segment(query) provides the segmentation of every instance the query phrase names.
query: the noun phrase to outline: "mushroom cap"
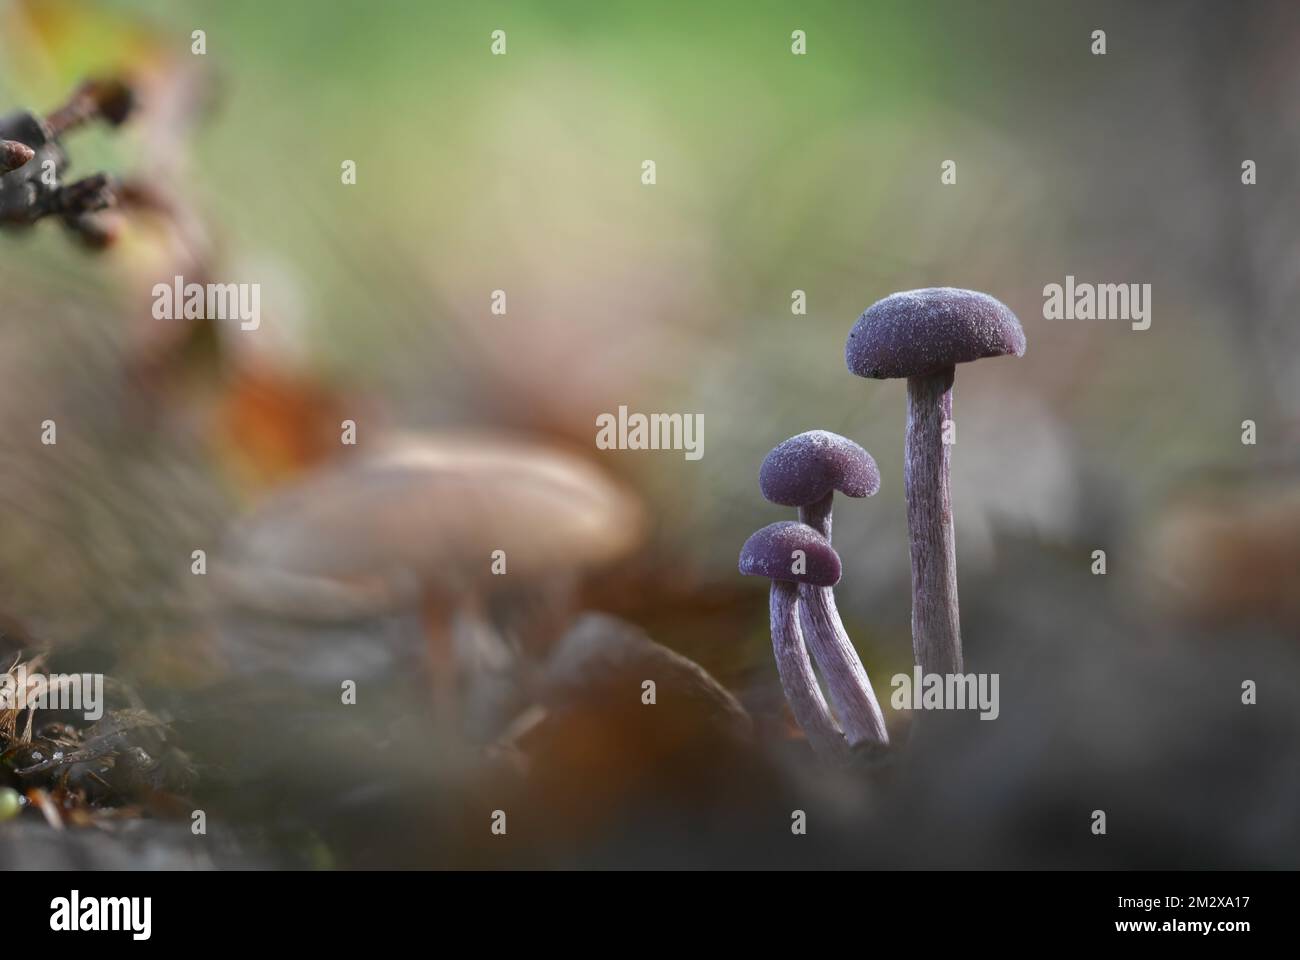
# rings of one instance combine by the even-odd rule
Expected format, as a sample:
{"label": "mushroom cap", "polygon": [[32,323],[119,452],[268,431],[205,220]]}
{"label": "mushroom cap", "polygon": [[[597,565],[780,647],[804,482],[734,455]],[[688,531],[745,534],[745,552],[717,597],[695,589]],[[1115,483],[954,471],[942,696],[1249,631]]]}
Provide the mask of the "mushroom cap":
{"label": "mushroom cap", "polygon": [[[429,596],[454,597],[498,584],[512,588],[522,583],[565,579],[625,554],[639,541],[644,525],[640,503],[588,461],[544,445],[493,436],[472,435],[402,440],[378,452],[325,467],[268,500],[233,527],[225,547],[218,583],[226,599],[241,607],[289,617],[337,620],[389,612]],[[506,552],[506,575],[492,575],[493,551]]]}
{"label": "mushroom cap", "polygon": [[903,378],[934,373],[954,365],[988,357],[1024,354],[1026,342],[1022,327],[1014,314],[1005,304],[982,292],[952,288],[930,288],[895,293],[875,303],[861,315],[850,332],[844,351],[848,368],[854,375],[878,379]]}
{"label": "mushroom cap", "polygon": [[[762,576],[773,580],[833,587],[841,578],[841,561],[830,542],[811,526],[797,521],[781,521],[762,528],[748,538],[740,553],[739,568],[740,574]],[[794,561],[792,555],[795,550],[804,551],[806,570],[801,573],[791,572]]]}
{"label": "mushroom cap", "polygon": [[880,485],[879,470],[872,456],[860,445],[840,435],[824,430],[811,430],[787,439],[770,451],[762,463],[759,474],[759,486],[764,497],[771,502],[787,506],[803,506],[816,503],[833,490],[851,497],[860,498],[875,495]]}

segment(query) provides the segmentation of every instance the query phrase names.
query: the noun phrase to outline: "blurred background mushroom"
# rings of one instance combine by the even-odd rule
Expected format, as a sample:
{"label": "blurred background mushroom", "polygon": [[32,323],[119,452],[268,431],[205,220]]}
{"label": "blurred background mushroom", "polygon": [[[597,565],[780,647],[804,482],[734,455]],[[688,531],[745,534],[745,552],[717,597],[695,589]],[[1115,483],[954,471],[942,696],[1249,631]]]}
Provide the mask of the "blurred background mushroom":
{"label": "blurred background mushroom", "polygon": [[1221,625],[1268,623],[1295,634],[1300,628],[1300,504],[1300,486],[1288,471],[1250,479],[1245,486],[1228,478],[1175,494],[1163,509],[1143,545],[1146,590],[1154,603],[1191,622]]}
{"label": "blurred background mushroom", "polygon": [[[495,733],[530,668],[543,659],[573,613],[576,587],[584,573],[624,557],[642,537],[643,517],[638,501],[589,462],[554,447],[497,436],[393,437],[324,467],[269,498],[233,528],[216,572],[221,596],[232,612],[217,629],[232,668],[241,673],[274,674],[316,682],[396,677],[414,667],[426,671],[451,717],[477,740]],[[387,637],[362,627],[398,615]],[[424,630],[408,629],[418,617]]]}

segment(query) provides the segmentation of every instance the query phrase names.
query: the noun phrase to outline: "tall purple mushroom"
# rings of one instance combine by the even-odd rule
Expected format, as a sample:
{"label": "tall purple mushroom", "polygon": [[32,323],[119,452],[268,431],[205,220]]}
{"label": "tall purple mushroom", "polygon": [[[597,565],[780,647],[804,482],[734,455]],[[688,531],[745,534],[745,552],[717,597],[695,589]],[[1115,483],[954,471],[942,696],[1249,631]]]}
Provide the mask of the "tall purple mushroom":
{"label": "tall purple mushroom", "polygon": [[829,759],[841,759],[844,753],[844,740],[834,722],[816,679],[804,642],[797,612],[799,584],[831,587],[840,580],[841,568],[839,557],[826,539],[810,526],[793,520],[770,524],[755,533],[744,543],[739,560],[739,573],[766,577],[771,580],[770,601],[771,632],[778,672],[785,695],[797,722],[818,754]]}
{"label": "tall purple mushroom", "polygon": [[952,288],[932,288],[895,293],[875,303],[862,314],[848,336],[845,353],[848,370],[859,376],[878,379],[908,378],[908,411],[905,446],[905,478],[913,592],[912,632],[915,657],[926,673],[950,673],[962,671],[962,659],[951,504],[949,488],[949,448],[943,441],[944,422],[951,419],[955,365],[988,357],[1023,354],[1027,343],[1020,323],[1008,307],[984,293]]}
{"label": "tall purple mushroom", "polygon": [[[766,500],[799,509],[799,520],[816,530],[830,543],[832,534],[832,503],[835,491],[858,499],[876,494],[881,480],[875,461],[865,449],[847,438],[824,430],[812,430],[792,437],[775,447],[764,460],[759,473],[759,486]],[[851,747],[864,742],[883,744],[889,743],[882,713],[867,674],[842,623],[831,586],[800,585],[799,616],[805,640],[826,681],[827,689]]]}

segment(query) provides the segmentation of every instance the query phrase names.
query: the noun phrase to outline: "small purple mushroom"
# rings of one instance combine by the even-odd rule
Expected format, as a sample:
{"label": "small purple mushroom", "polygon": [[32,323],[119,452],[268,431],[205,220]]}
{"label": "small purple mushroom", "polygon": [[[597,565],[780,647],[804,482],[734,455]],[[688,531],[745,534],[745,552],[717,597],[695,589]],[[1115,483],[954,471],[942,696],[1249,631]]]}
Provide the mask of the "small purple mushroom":
{"label": "small purple mushroom", "polygon": [[987,357],[1024,354],[1026,342],[1020,323],[1008,307],[984,293],[952,288],[934,288],[895,293],[877,302],[860,316],[850,333],[844,350],[849,371],[859,376],[877,379],[908,378],[908,414],[905,445],[905,479],[913,590],[912,631],[915,657],[925,673],[961,673],[962,660],[949,477],[949,448],[943,441],[944,422],[951,419],[955,365]]}
{"label": "small purple mushroom", "polygon": [[740,574],[762,576],[771,580],[770,603],[771,632],[778,671],[784,692],[795,718],[817,753],[825,758],[839,760],[844,756],[845,744],[820,690],[804,642],[797,613],[799,583],[831,587],[840,580],[841,568],[839,557],[826,539],[809,525],[793,521],[785,521],[766,526],[752,535],[743,546],[739,560]]}
{"label": "small purple mushroom", "polygon": [[[818,531],[829,544],[832,531],[832,501],[836,490],[855,499],[875,495],[881,480],[875,461],[863,447],[844,437],[821,429],[799,434],[779,444],[764,459],[759,476],[760,489],[768,501],[799,508],[799,520]],[[800,585],[800,620],[805,639],[826,680],[827,689],[851,747],[863,742],[889,743],[883,716],[866,672],[840,619],[831,586]]]}

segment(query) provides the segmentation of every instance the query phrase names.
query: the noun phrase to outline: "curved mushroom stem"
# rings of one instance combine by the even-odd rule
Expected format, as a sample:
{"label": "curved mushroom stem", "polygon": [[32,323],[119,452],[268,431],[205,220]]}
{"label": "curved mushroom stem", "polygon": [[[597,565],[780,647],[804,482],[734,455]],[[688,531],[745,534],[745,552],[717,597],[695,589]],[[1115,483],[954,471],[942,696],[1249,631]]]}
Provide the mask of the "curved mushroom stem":
{"label": "curved mushroom stem", "polygon": [[[833,588],[801,584],[799,616],[808,647],[822,672],[830,698],[836,709],[850,748],[866,741],[887,745],[888,739],[883,716],[868,676],[844,627],[835,603]],[[799,508],[799,519],[831,540],[833,490],[819,501]]]}
{"label": "curved mushroom stem", "polygon": [[821,669],[831,700],[834,704],[850,748],[866,741],[886,746],[889,741],[883,716],[867,674],[844,627],[836,606],[832,588],[800,585],[800,620],[810,650]]}
{"label": "curved mushroom stem", "polygon": [[820,690],[805,647],[797,612],[798,588],[796,584],[773,579],[770,594],[771,628],[775,657],[782,686],[796,721],[806,734],[815,751],[826,759],[841,759],[845,751],[844,739],[837,728]]}
{"label": "curved mushroom stem", "polygon": [[798,508],[798,514],[799,520],[816,530],[829,541],[832,539],[832,511],[834,492],[832,489],[822,499]]}
{"label": "curved mushroom stem", "polygon": [[949,448],[943,441],[943,424],[951,418],[955,367],[949,367],[936,373],[908,378],[908,410],[905,447],[905,483],[913,591],[912,628],[915,658],[925,673],[961,673],[962,659],[955,559],[955,547],[949,487]]}

